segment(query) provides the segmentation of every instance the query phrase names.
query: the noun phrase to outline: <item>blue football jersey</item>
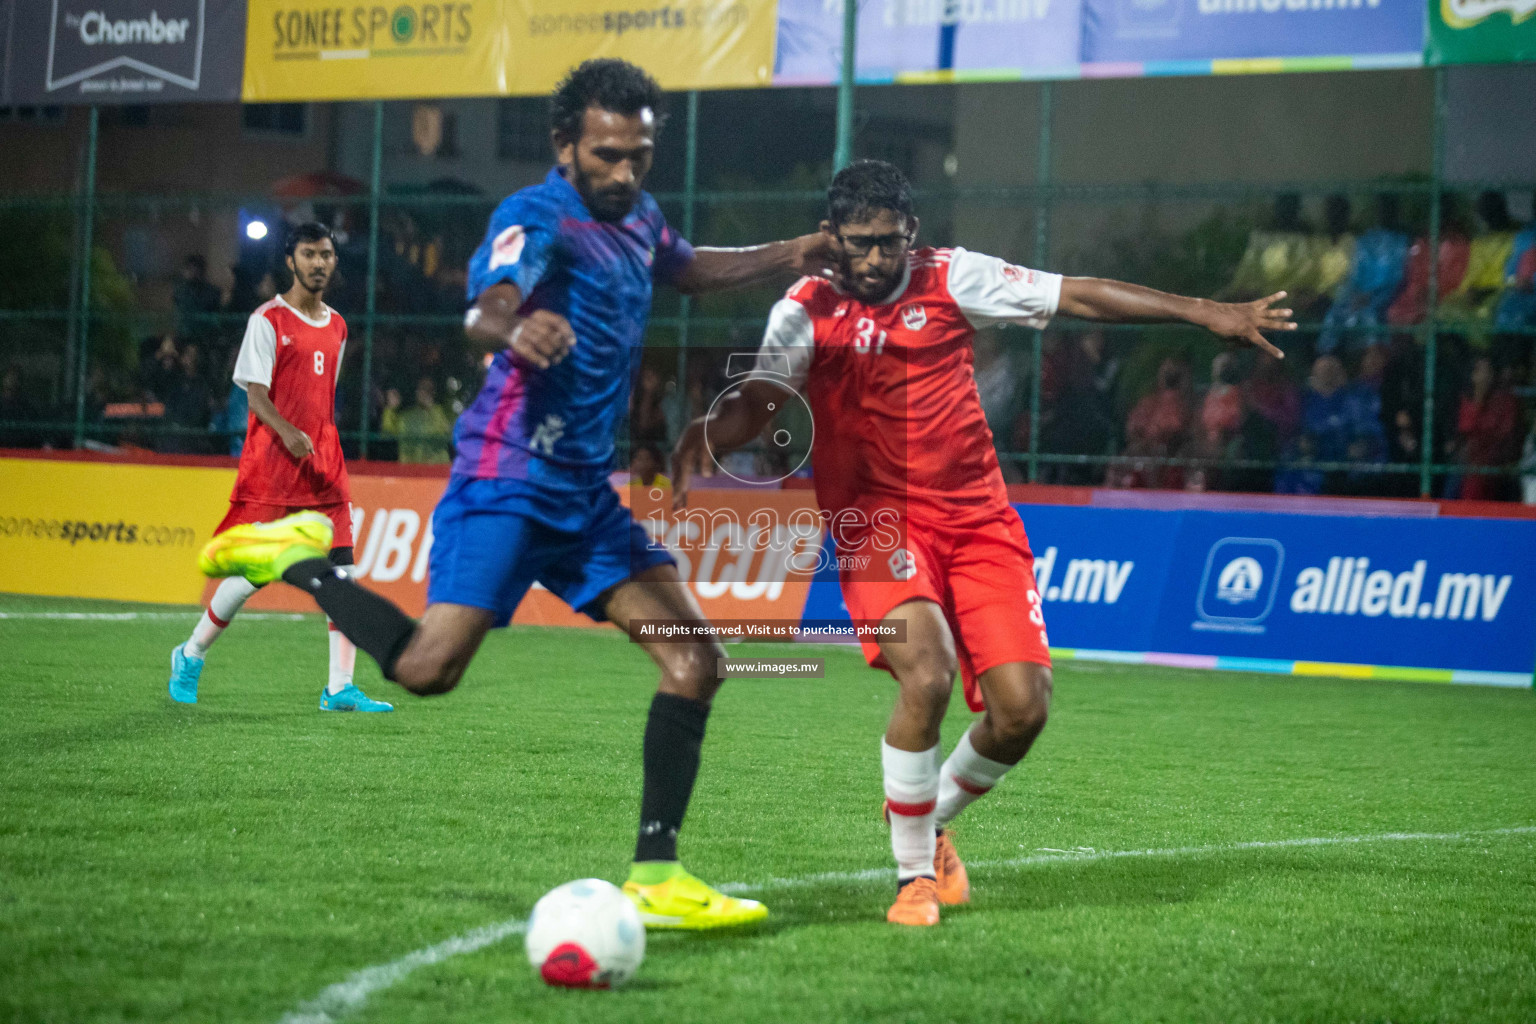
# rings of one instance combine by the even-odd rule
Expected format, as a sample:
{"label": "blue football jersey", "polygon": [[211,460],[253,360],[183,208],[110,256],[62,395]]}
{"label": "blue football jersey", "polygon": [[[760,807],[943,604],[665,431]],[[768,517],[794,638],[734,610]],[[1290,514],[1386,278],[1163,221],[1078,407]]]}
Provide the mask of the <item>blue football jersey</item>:
{"label": "blue football jersey", "polygon": [[504,281],[516,286],[523,297],[522,315],[541,309],[558,313],[570,322],[578,342],[564,361],[544,371],[519,364],[506,348],[496,353],[481,392],[455,425],[455,475],[525,481],[532,491],[552,496],[603,485],[613,466],[616,430],[626,412],[652,299],[653,282],[670,283],[692,262],[692,246],[670,229],[654,198],[643,192],[631,213],[619,223],[594,220],[577,191],[556,166],[543,183],[523,189],[506,199],[492,215],[487,235],[468,265],[468,302],[473,303],[484,290]]}

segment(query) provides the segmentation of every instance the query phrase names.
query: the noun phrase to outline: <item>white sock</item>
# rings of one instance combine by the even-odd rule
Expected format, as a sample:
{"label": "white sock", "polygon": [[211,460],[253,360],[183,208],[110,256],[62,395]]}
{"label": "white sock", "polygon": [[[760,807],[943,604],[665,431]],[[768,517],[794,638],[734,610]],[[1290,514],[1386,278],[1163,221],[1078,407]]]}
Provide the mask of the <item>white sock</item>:
{"label": "white sock", "polygon": [[939,745],[918,753],[894,748],[882,740],[882,760],[885,794],[889,805],[892,847],[898,867],[899,880],[904,881],[922,875],[933,876],[936,845],[934,814],[939,788]]}
{"label": "white sock", "polygon": [[259,588],[242,577],[231,577],[224,580],[216,590],[206,610],[183,647],[184,654],[195,659],[205,659],[208,650],[228,626],[234,616],[244,604]]}
{"label": "white sock", "polygon": [[[328,618],[329,640],[329,674],[326,692],[333,695],[352,684],[356,658],[356,647]],[[356,574],[355,564],[337,567],[350,578],[355,578]]]}
{"label": "white sock", "polygon": [[941,827],[954,819],[968,806],[991,789],[1009,771],[1012,766],[983,757],[973,747],[968,729],[941,768],[935,817],[937,826]]}
{"label": "white sock", "polygon": [[326,692],[335,695],[352,683],[356,657],[356,646],[328,620],[329,634],[329,675]]}

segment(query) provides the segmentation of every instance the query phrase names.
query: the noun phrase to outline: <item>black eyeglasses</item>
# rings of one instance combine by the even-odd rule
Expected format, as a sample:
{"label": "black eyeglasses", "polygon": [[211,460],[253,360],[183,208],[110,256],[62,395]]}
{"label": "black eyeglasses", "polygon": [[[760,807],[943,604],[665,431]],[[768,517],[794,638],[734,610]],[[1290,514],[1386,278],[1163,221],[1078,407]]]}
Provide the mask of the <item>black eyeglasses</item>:
{"label": "black eyeglasses", "polygon": [[901,233],[878,236],[847,236],[839,233],[837,237],[849,254],[858,257],[866,256],[874,249],[878,247],[884,256],[891,257],[899,256],[912,241],[912,234]]}

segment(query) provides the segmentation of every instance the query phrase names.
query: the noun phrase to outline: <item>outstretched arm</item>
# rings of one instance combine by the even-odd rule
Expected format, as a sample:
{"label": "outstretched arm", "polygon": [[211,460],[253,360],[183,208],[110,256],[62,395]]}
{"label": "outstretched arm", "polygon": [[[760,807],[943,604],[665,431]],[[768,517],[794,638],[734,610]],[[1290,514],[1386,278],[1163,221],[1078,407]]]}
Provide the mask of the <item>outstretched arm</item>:
{"label": "outstretched arm", "polygon": [[691,262],[673,281],[674,286],[684,294],[690,295],[751,285],[790,275],[823,275],[833,268],[835,254],[830,237],[821,231],[792,239],[743,248],[696,248]]}
{"label": "outstretched arm", "polygon": [[1089,320],[1123,323],[1188,323],[1202,327],[1225,339],[1247,342],[1278,358],[1284,359],[1284,353],[1265,338],[1260,331],[1297,329],[1297,324],[1289,320],[1292,310],[1270,308],[1287,295],[1282,291],[1253,302],[1227,303],[1170,294],[1141,286],[1108,279],[1080,277],[1063,278],[1057,313]]}
{"label": "outstretched arm", "polygon": [[740,448],[758,436],[775,416],[775,405],[783,400],[783,387],[767,380],[748,379],[739,388],[716,403],[710,413],[691,422],[683,431],[674,449],[671,461],[674,509],[685,507],[690,477],[700,466],[711,450],[718,455]]}

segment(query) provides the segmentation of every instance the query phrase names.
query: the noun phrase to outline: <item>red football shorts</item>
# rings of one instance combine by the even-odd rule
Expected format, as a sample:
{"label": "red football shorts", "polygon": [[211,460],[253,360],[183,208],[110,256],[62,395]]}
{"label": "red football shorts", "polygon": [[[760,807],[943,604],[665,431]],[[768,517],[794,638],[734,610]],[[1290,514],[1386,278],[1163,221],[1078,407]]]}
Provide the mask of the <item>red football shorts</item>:
{"label": "red football shorts", "polygon": [[[909,520],[883,530],[885,537],[900,536],[896,549],[877,540],[881,531],[869,531],[862,546],[839,552],[842,591],[851,619],[878,621],[903,602],[925,598],[939,604],[953,634],[967,703],[974,712],[985,708],[977,677],[996,666],[1017,661],[1051,666],[1044,619],[1033,572],[1033,556],[1019,515],[1008,505],[978,522],[956,527]],[[867,662],[875,668],[890,669],[876,641],[860,640]]]}
{"label": "red football shorts", "polygon": [[270,522],[301,511],[316,511],[329,517],[333,524],[333,549],[353,546],[352,516],[350,502],[316,506],[292,506],[244,501],[236,501],[231,503],[228,513],[214,531],[216,535],[236,525]]}

